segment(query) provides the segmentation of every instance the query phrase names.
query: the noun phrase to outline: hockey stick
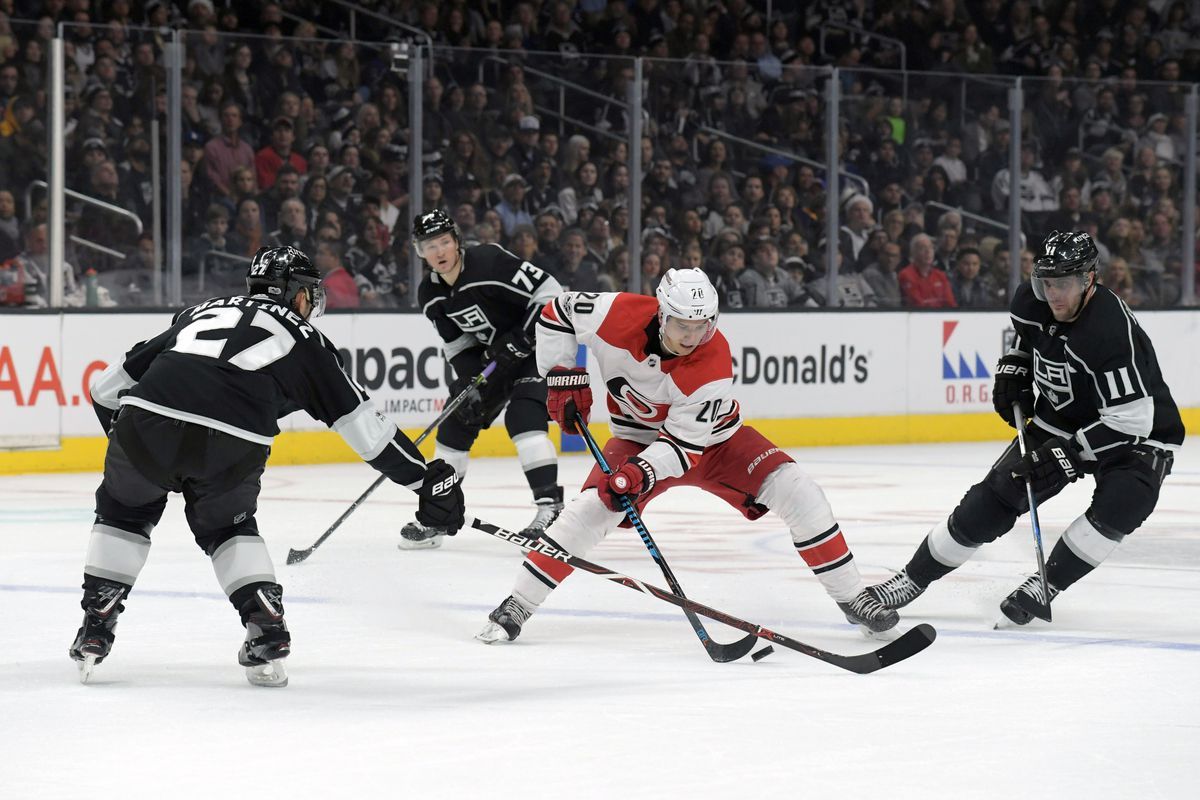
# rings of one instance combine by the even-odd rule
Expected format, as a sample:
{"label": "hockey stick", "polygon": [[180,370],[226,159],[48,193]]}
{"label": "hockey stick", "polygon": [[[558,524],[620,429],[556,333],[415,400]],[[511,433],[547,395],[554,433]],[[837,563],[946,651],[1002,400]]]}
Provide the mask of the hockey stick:
{"label": "hockey stick", "polygon": [[[754,634],[727,645],[713,641],[696,614],[685,608],[684,613],[709,655],[714,661],[723,663],[737,660],[751,651],[756,643]],[[660,568],[672,592],[681,598],[685,598],[684,593],[667,562],[645,526],[637,510],[627,496],[620,495],[620,503],[626,517],[638,533],[654,561]],[[598,465],[605,475],[611,475],[611,469],[581,415],[577,414],[575,419],[577,428]]]}
{"label": "hockey stick", "polygon": [[860,674],[867,674],[887,667],[904,660],[927,648],[936,639],[936,630],[928,624],[921,623],[879,649],[858,655],[842,655],[830,652],[785,636],[757,624],[743,620],[668,591],[571,555],[542,539],[531,539],[473,517],[469,522],[470,527],[516,545],[526,551],[537,552],[577,569],[597,575],[627,588],[647,594],[681,608],[687,613],[699,614],[751,634],[750,639],[761,638],[849,671]]}
{"label": "hockey stick", "polygon": [[[325,541],[329,538],[348,517],[387,479],[382,473],[376,479],[311,546],[303,550],[289,549],[286,561],[289,565],[303,562]],[[446,404],[441,414],[413,441],[418,446],[465,401],[469,393],[483,384],[496,368],[496,364],[493,360],[470,383],[464,390]]]}
{"label": "hockey stick", "polygon": [[[1028,601],[1022,593],[1018,593],[1016,603],[1022,609],[1047,622],[1051,621],[1051,611],[1049,599],[1049,585],[1047,581],[1043,545],[1037,507],[1031,479],[1027,474],[1025,479],[1026,491],[1037,560],[1039,577],[1046,597],[1045,604]],[[1026,425],[1019,404],[1014,402],[1013,407],[1017,431],[1018,444],[1022,458],[1026,457]]]}

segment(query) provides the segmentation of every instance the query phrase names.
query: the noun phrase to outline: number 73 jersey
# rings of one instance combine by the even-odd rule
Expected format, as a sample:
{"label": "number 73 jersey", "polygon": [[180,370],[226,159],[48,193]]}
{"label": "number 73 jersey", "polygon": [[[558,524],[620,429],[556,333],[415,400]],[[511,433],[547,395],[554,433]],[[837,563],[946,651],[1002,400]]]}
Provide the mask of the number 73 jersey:
{"label": "number 73 jersey", "polygon": [[639,456],[652,465],[657,479],[681,476],[698,463],[706,448],[728,440],[743,425],[738,402],[733,397],[733,364],[728,342],[719,331],[706,343],[685,357],[665,357],[659,345],[658,303],[656,298],[626,293],[589,293],[565,292],[544,306],[538,322],[536,351],[539,371],[544,375],[557,366],[575,366],[578,344],[586,345],[603,378],[608,394],[607,404],[614,436],[650,445]]}

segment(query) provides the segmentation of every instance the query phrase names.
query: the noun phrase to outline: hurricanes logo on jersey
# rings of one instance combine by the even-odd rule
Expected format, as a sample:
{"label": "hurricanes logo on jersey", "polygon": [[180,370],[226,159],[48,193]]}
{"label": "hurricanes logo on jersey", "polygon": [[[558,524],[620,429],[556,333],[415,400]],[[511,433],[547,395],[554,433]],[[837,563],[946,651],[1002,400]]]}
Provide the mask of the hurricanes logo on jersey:
{"label": "hurricanes logo on jersey", "polygon": [[479,305],[475,304],[463,309],[446,314],[456,326],[466,333],[471,334],[486,343],[490,343],[495,333],[495,328]]}
{"label": "hurricanes logo on jersey", "polygon": [[636,392],[625,377],[616,377],[607,382],[606,387],[610,395],[620,407],[624,411],[633,418],[648,422],[658,422],[665,419],[669,406],[656,404]]}
{"label": "hurricanes logo on jersey", "polygon": [[1071,403],[1074,399],[1069,367],[1067,363],[1050,361],[1043,358],[1035,350],[1035,380],[1041,394],[1047,398],[1056,410],[1060,410]]}

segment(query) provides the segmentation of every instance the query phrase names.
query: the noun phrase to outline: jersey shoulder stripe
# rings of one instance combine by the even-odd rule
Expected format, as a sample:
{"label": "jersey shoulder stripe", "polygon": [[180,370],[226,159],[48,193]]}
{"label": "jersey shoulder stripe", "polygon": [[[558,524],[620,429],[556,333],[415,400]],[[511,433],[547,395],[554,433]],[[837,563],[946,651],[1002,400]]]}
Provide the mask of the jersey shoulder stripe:
{"label": "jersey shoulder stripe", "polygon": [[680,392],[689,397],[703,386],[717,381],[732,380],[733,376],[731,352],[727,341],[721,332],[717,331],[711,340],[689,355],[682,358],[665,362],[664,367]]}

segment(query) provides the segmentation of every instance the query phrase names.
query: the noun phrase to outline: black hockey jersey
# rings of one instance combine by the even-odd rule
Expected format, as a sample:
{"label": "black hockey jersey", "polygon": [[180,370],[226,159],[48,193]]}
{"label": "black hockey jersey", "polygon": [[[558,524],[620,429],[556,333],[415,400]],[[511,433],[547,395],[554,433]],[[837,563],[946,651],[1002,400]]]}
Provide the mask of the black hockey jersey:
{"label": "black hockey jersey", "polygon": [[1066,323],[1056,321],[1048,304],[1038,300],[1027,282],[1016,291],[1009,311],[1018,337],[1011,352],[1032,356],[1036,391],[1035,424],[1061,437],[1075,436],[1086,460],[1093,460],[1116,448],[1144,442],[1159,448],[1178,449],[1184,438],[1184,427],[1176,405],[1161,374],[1153,345],[1124,302],[1104,286],[1098,286],[1076,320]]}
{"label": "black hockey jersey", "polygon": [[414,490],[420,486],[426,469],[423,457],[403,432],[376,410],[365,391],[343,372],[341,359],[334,345],[299,315],[263,295],[215,298],[177,313],[170,328],[150,340],[138,344],[105,370],[91,390],[93,403],[102,421],[109,419],[119,406],[130,405],[167,417],[201,425],[268,446],[279,432],[277,419],[300,408],[338,432],[363,459],[392,480]]}
{"label": "black hockey jersey", "polygon": [[431,271],[419,285],[418,299],[424,313],[434,324],[445,344],[443,350],[447,360],[454,360],[460,353],[492,343],[497,336],[519,330],[526,334],[530,342],[534,342],[536,322],[543,306],[563,291],[558,281],[543,270],[496,244],[485,244],[464,249],[463,266],[454,285],[450,286],[436,273]]}

